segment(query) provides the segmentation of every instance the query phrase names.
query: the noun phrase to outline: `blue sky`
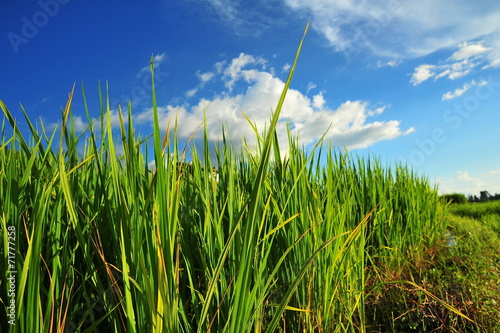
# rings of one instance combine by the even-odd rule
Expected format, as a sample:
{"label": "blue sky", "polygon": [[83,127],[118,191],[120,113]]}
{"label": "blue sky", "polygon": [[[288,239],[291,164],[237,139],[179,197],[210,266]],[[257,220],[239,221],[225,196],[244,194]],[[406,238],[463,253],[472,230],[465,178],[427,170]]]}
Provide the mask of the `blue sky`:
{"label": "blue sky", "polygon": [[[496,0],[467,1],[459,0],[423,0],[419,1],[383,0],[374,2],[351,0],[262,0],[250,1],[232,0],[97,1],[65,0],[43,0],[37,1],[3,0],[0,6],[1,33],[0,50],[0,97],[23,124],[20,102],[32,119],[41,119],[48,128],[56,124],[73,83],[78,83],[73,108],[77,128],[83,129],[86,123],[80,87],[83,81],[92,116],[99,116],[97,84],[108,82],[112,109],[115,117],[118,103],[132,102],[134,122],[143,137],[152,133],[151,78],[148,69],[151,54],[155,55],[158,102],[162,125],[166,127],[169,117],[178,115],[180,137],[188,138],[202,122],[205,109],[210,140],[221,139],[221,124],[225,124],[237,143],[243,136],[252,144],[256,138],[242,114],[242,110],[262,130],[276,104],[307,21],[311,25],[282,114],[304,145],[311,145],[331,126],[326,136],[335,146],[344,147],[361,156],[378,156],[384,162],[391,163],[403,161],[439,185],[441,193],[454,192],[477,195],[481,189],[493,193],[500,193],[500,3]],[[284,120],[279,126],[283,150],[287,150]]]}

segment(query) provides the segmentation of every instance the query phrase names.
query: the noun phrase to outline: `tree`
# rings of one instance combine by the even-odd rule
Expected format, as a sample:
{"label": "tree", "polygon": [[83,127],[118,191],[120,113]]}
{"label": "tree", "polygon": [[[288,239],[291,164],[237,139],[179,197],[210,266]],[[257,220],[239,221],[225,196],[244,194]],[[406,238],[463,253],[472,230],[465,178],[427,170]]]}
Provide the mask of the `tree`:
{"label": "tree", "polygon": [[482,201],[486,201],[490,200],[491,196],[488,191],[481,191],[480,194],[480,200]]}

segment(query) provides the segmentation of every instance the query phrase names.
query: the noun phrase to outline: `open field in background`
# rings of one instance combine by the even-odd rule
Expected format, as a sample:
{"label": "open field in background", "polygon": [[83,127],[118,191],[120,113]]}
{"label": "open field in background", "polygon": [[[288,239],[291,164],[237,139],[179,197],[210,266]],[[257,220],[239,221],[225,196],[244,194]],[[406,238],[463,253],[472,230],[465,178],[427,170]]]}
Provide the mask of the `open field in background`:
{"label": "open field in background", "polygon": [[[353,332],[426,332],[481,331],[482,323],[476,321],[476,306],[447,296],[457,294],[436,283],[442,275],[428,279],[444,254],[462,249],[446,245],[448,207],[440,201],[436,190],[427,181],[402,165],[385,167],[376,159],[358,159],[320,142],[310,154],[297,145],[294,137],[289,139],[290,150],[287,157],[281,155],[275,130],[285,95],[296,65],[297,58],[266,134],[255,133],[259,143],[255,153],[243,147],[235,152],[229,138],[212,149],[205,134],[202,153],[193,149],[190,171],[182,166],[185,151],[178,149],[175,122],[163,136],[158,125],[154,87],[152,96],[155,119],[153,142],[154,156],[148,156],[150,141],[135,135],[130,104],[125,112],[129,116],[126,126],[120,109],[120,136],[113,135],[107,93],[101,101],[102,122],[90,123],[84,134],[75,133],[71,113],[72,92],[62,116],[62,130],[48,133],[40,123],[37,131],[26,116],[31,129],[29,138],[22,137],[7,107],[0,102],[4,115],[14,130],[7,138],[3,122],[0,152],[0,215],[3,245],[0,250],[0,272],[7,272],[7,240],[9,227],[16,227],[16,326],[8,325],[5,308],[9,301],[4,276],[0,281],[2,331],[19,332]],[[218,182],[212,170],[211,156],[218,161]],[[152,159],[163,166],[152,171],[147,164]],[[453,234],[459,239],[464,229],[457,223]],[[450,274],[455,274],[456,260],[451,263]],[[124,154],[116,154],[120,145]]]}

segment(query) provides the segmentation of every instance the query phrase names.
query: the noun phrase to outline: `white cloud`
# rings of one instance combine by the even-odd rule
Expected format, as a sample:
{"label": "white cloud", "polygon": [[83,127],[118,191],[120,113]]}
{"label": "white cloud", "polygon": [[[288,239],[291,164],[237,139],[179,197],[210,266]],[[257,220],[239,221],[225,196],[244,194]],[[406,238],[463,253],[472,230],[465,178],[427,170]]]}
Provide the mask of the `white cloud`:
{"label": "white cloud", "polygon": [[500,66],[500,58],[492,60],[490,64],[486,65],[483,67],[482,68],[483,70],[489,68],[499,68]]}
{"label": "white cloud", "polygon": [[410,81],[414,86],[415,86],[430,78],[434,76],[435,74],[432,70],[436,67],[433,65],[424,64],[417,67],[414,72]]}
{"label": "white cloud", "polygon": [[484,41],[481,41],[477,42],[464,42],[459,44],[459,50],[452,54],[451,59],[459,61],[473,57],[488,51],[492,50],[492,48],[485,47],[481,44],[485,42]]}
{"label": "white cloud", "polygon": [[198,77],[202,83],[205,83],[209,81],[213,78],[215,77],[215,73],[211,72],[200,73],[198,70],[197,75]]}
{"label": "white cloud", "polygon": [[[81,133],[89,129],[89,124],[86,118],[79,116],[73,116],[72,118],[74,129],[77,134]],[[110,111],[111,127],[114,129],[119,128],[120,124],[120,118],[119,114],[118,109],[111,109]],[[102,117],[96,118],[92,118],[91,121],[95,129],[100,129],[103,121],[105,129],[107,125],[107,114],[105,113],[103,119]],[[48,131],[52,131],[56,129],[56,126],[59,130],[62,124],[58,122],[56,123],[51,123],[46,126]],[[128,116],[126,110],[122,110],[122,115],[124,124],[128,124]],[[101,135],[100,130],[95,131],[96,135]],[[67,124],[69,129],[71,119],[68,119]]]}
{"label": "white cloud", "polygon": [[479,179],[470,177],[467,170],[463,171],[457,171],[457,178],[458,180],[471,181],[475,183],[481,183]]}
{"label": "white cloud", "polygon": [[[447,93],[443,95],[442,100],[449,100],[460,96],[471,88],[472,84],[467,84],[467,83],[461,88],[457,88],[455,91],[451,92],[447,92]],[[476,81],[473,81],[470,83],[474,82]]]}
{"label": "white cloud", "polygon": [[74,128],[76,132],[81,132],[88,128],[88,124],[86,120],[85,122],[82,117],[78,116],[76,116],[73,118],[74,124]]}
{"label": "white cloud", "polygon": [[312,82],[309,82],[307,86],[306,94],[309,94],[309,92],[317,87],[317,85]]}
{"label": "white cloud", "polygon": [[463,88],[459,88],[457,89],[453,92],[449,92],[445,93],[442,97],[442,100],[450,100],[460,96],[467,91],[470,87],[470,86],[466,84]]}
{"label": "white cloud", "polygon": [[316,109],[323,109],[326,102],[322,93],[315,95],[313,98],[312,106]]}
{"label": "white cloud", "polygon": [[[377,1],[347,0],[336,1],[326,0],[285,0],[285,4],[294,11],[311,19],[313,29],[326,38],[332,47],[337,51],[344,52],[347,58],[357,54],[362,50],[368,50],[379,56],[396,56],[396,58],[413,58],[427,55],[441,49],[479,38],[488,38],[494,34],[500,32],[500,3],[496,0],[483,0],[479,6],[476,2],[461,0],[422,0],[418,1],[384,0]],[[463,56],[483,51],[478,45],[465,45]],[[459,53],[455,56],[459,58],[463,54]]]}
{"label": "white cloud", "polygon": [[161,64],[165,59],[166,61],[165,53],[160,53],[162,54],[156,55],[154,56],[153,59],[155,65],[157,65]]}
{"label": "white cloud", "polygon": [[489,83],[483,80],[479,82],[477,82],[473,80],[468,83],[465,83],[462,88],[458,88],[452,92],[450,91],[446,93],[442,96],[442,100],[450,100],[461,96],[462,95],[471,88],[475,86],[483,86]]}
{"label": "white cloud", "polygon": [[454,80],[465,76],[475,69],[478,68],[486,62],[490,63],[479,69],[485,69],[491,67],[496,61],[490,62],[486,57],[492,49],[491,47],[486,47],[483,45],[484,41],[478,41],[476,42],[467,42],[461,43],[457,46],[458,50],[453,53],[444,63],[438,65],[426,64],[420,65],[416,67],[409,82],[415,86],[431,78],[435,80],[442,78],[447,78],[451,80]]}
{"label": "white cloud", "polygon": [[471,71],[477,64],[466,60],[449,64],[437,65],[424,64],[417,67],[412,75],[410,82],[415,86],[433,77],[434,77],[434,80],[447,77],[448,79],[453,80],[464,76],[470,73]]}
{"label": "white cloud", "polygon": [[[114,128],[118,128],[120,125],[120,117],[118,109],[112,109],[110,110],[110,114],[111,126]],[[104,114],[104,119],[100,118],[97,119],[93,119],[95,128],[100,128],[101,124],[101,121],[104,121],[104,126],[107,126],[107,116],[108,115]],[[122,109],[122,115],[124,124],[128,124],[128,118],[127,111]],[[85,120],[85,127],[87,127],[87,123]]]}
{"label": "white cloud", "polygon": [[376,66],[377,68],[390,67],[394,67],[398,66],[401,62],[401,59],[396,60],[384,61],[378,60]]}
{"label": "white cloud", "polygon": [[427,0],[413,1],[391,0],[368,1],[364,0],[294,0],[272,1],[260,0],[254,1],[206,0],[202,1],[184,0],[198,10],[208,19],[216,14],[217,22],[236,35],[248,35],[257,36],[276,27],[284,26],[289,21],[290,13],[296,13],[298,17],[310,19],[312,29],[325,38],[328,43],[334,50],[343,54],[348,62],[358,55],[370,53],[387,60],[379,62],[379,66],[396,66],[397,60],[425,56],[440,50],[460,45],[460,49],[452,55],[453,61],[458,61],[478,55],[484,56],[490,62],[484,66],[493,67],[500,66],[500,2],[496,0],[482,0],[480,6],[476,2],[464,0]]}
{"label": "white cloud", "polygon": [[222,20],[226,20],[234,22],[235,21],[239,21],[237,9],[234,6],[234,5],[233,1],[229,0],[207,0],[213,7],[221,19]]}
{"label": "white cloud", "polygon": [[198,90],[197,88],[195,88],[188,90],[186,93],[186,97],[190,98],[194,96],[196,94]]}
{"label": "white cloud", "polygon": [[439,191],[441,194],[452,193],[462,193],[466,195],[479,195],[479,191],[487,191],[491,194],[500,193],[500,171],[495,170],[473,176],[469,170],[460,170],[452,177],[445,179],[438,179]]}
{"label": "white cloud", "polygon": [[[263,130],[269,121],[271,113],[275,108],[285,84],[282,80],[263,68],[266,60],[242,53],[227,64],[211,82],[218,80],[224,82],[227,90],[218,94],[211,98],[203,98],[194,104],[186,104],[179,106],[169,105],[158,108],[161,125],[164,129],[171,117],[177,117],[179,138],[188,138],[203,121],[205,112],[209,139],[216,141],[222,139],[222,123],[237,143],[239,138],[245,138],[249,144],[255,144],[255,134],[243,115],[242,111],[252,120],[259,130]],[[336,108],[329,108],[322,91],[310,98],[298,90],[289,89],[281,114],[281,120],[289,120],[293,135],[298,135],[303,145],[313,143],[323,135],[331,124],[331,128],[326,137],[332,140],[333,144],[353,148],[361,148],[370,146],[382,140],[390,140],[402,135],[410,133],[412,129],[402,131],[400,122],[396,120],[382,121],[374,121],[370,118],[382,114],[386,108],[371,108],[368,102],[360,101],[346,101]],[[287,141],[286,121],[279,121],[277,130],[282,148],[286,151]],[[152,123],[151,109],[135,116],[135,123]]]}
{"label": "white cloud", "polygon": [[[162,63],[166,60],[166,56],[165,53],[161,53],[161,54],[153,56],[153,59],[154,67],[157,68],[159,67],[161,63]],[[140,69],[136,76],[139,77],[145,72],[149,73],[150,71],[150,66],[148,65],[149,66],[145,66]]]}
{"label": "white cloud", "polygon": [[243,68],[250,64],[255,65],[265,65],[265,61],[261,58],[256,58],[253,56],[242,53],[236,58],[234,58],[224,71],[224,78],[226,82],[226,87],[231,90],[235,82],[242,78],[248,82],[255,80],[258,71],[254,69],[247,70],[243,70]]}

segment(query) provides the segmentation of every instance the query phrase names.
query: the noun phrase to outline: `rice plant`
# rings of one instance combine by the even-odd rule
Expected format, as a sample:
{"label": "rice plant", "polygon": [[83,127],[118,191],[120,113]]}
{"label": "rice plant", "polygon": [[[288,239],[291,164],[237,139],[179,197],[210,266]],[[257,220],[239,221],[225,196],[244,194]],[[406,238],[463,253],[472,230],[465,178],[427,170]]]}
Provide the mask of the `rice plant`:
{"label": "rice plant", "polygon": [[[152,140],[135,135],[131,105],[119,110],[119,140],[112,129],[108,92],[99,88],[101,116],[97,121],[91,119],[82,87],[89,127],[82,133],[76,133],[72,118],[73,87],[62,115],[60,127],[50,132],[40,123],[37,130],[23,110],[31,134],[26,140],[7,106],[0,102],[6,120],[13,129],[9,137],[3,123],[0,150],[0,214],[3,245],[0,250],[0,269],[7,273],[8,257],[7,242],[9,227],[16,227],[16,325],[8,325],[7,311],[2,311],[2,332],[276,332],[365,332],[369,330],[365,310],[365,296],[369,291],[367,281],[374,281],[380,268],[403,269],[405,255],[416,256],[445,231],[444,213],[435,188],[403,165],[384,167],[379,160],[356,158],[322,140],[309,152],[289,133],[289,154],[281,157],[276,126],[300,54],[301,42],[284,89],[265,133],[255,132],[258,143],[256,153],[243,144],[236,151],[230,137],[213,146],[208,139],[208,129],[203,126],[203,152],[192,148],[189,169],[185,167],[186,147],[179,147],[175,119],[165,130],[159,127],[152,63],[154,131]],[[5,309],[9,303],[5,280],[0,278],[0,298]],[[211,165],[212,157],[218,162],[217,176]],[[150,169],[149,159],[154,159],[156,168]]]}

